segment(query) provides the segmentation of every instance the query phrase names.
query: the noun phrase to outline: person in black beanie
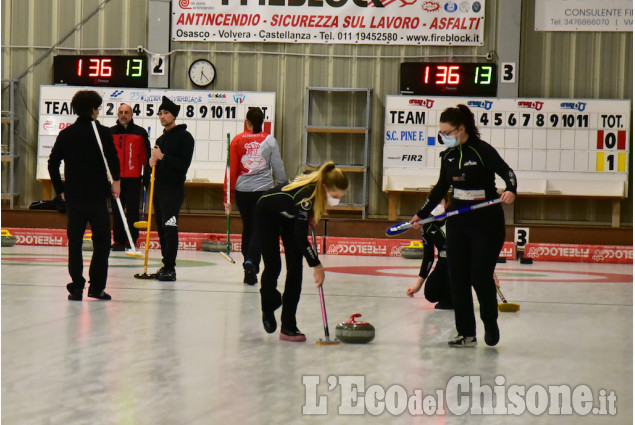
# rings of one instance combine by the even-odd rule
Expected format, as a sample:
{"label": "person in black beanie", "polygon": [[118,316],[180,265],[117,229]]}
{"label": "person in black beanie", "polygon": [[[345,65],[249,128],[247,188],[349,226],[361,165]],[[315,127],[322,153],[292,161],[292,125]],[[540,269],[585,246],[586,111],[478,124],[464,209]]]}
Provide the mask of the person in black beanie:
{"label": "person in black beanie", "polygon": [[188,131],[185,124],[176,125],[175,120],[181,108],[164,95],[159,110],[159,119],[164,128],[164,133],[156,140],[156,145],[152,150],[150,161],[150,166],[155,167],[154,209],[163,260],[163,266],[153,276],[160,281],[176,281],[175,267],[178,247],[178,217],[184,196],[184,184],[188,170],[192,160],[194,149],[194,139]]}
{"label": "person in black beanie", "polygon": [[[109,182],[104,161],[92,124],[96,120],[102,100],[101,96],[95,91],[78,91],[73,97],[71,105],[78,117],[75,123],[60,132],[52,149],[48,162],[48,169],[53,186],[58,194],[66,201],[68,248],[68,267],[72,282],[67,285],[68,300],[81,301],[86,280],[83,276],[83,263],[82,248],[83,238],[87,223],[90,223],[92,231],[93,253],[90,265],[88,296],[102,300],[110,300],[111,296],[105,292],[111,243],[110,234],[110,218],[108,210],[108,198],[120,196],[120,171],[117,153],[108,128],[96,123],[97,130],[103,145],[103,154],[108,164],[113,180],[112,186]],[[65,181],[61,180],[60,165],[63,160]]]}

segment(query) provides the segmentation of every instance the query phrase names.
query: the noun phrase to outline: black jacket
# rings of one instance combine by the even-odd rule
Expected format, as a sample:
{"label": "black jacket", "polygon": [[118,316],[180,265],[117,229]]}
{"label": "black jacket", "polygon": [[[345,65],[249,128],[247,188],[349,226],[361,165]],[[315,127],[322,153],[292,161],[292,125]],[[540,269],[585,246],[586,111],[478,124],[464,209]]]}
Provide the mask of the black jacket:
{"label": "black jacket", "polygon": [[294,189],[290,191],[281,191],[286,183],[277,186],[265,192],[258,201],[258,209],[259,213],[266,212],[270,214],[274,214],[288,221],[288,226],[293,226],[294,232],[294,240],[301,253],[306,259],[309,266],[314,267],[321,264],[315,252],[308,241],[308,237],[309,219],[313,217],[313,200],[307,200],[315,190],[315,184],[311,183]]}
{"label": "black jacket", "polygon": [[[486,200],[499,198],[495,184],[495,174],[499,175],[506,183],[505,191],[510,191],[516,195],[517,182],[514,172],[491,145],[477,138],[470,137],[466,142],[456,147],[447,149],[440,154],[441,164],[439,179],[420,210],[416,215],[421,218],[427,217],[450,188],[468,190],[484,190]],[[485,200],[473,201],[460,200],[452,198],[449,207],[454,210],[466,206],[484,201]]]}
{"label": "black jacket", "polygon": [[194,151],[194,140],[192,136],[186,129],[186,124],[180,124],[171,129],[166,131],[157,139],[156,144],[165,155],[162,160],[158,161],[155,170],[155,184],[162,186],[167,186],[182,185],[185,181],[187,172],[191,163]]}
{"label": "black jacket", "polygon": [[[111,197],[111,186],[108,181],[104,162],[92,125],[93,119],[79,117],[75,123],[60,132],[52,149],[48,162],[48,168],[52,183],[57,194],[64,193],[66,201],[70,204],[82,202],[90,202]],[[120,180],[119,162],[109,129],[96,122],[103,148],[113,180]],[[60,165],[64,160],[64,168],[65,182],[61,182]]]}
{"label": "black jacket", "polygon": [[445,223],[445,219],[424,224],[421,230],[421,234],[423,245],[423,257],[419,275],[421,278],[426,279],[434,263],[434,247],[436,247],[439,254],[438,261],[445,261],[446,241],[445,233],[443,227]]}

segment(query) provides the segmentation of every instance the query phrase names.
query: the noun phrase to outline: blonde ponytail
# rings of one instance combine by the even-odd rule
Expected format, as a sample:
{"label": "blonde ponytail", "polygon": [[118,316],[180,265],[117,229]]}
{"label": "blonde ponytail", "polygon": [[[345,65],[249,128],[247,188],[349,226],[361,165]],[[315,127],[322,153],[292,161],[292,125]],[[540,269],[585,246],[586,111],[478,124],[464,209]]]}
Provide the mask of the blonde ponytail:
{"label": "blonde ponytail", "polygon": [[283,191],[288,191],[311,184],[315,184],[315,189],[309,197],[301,200],[297,203],[314,199],[313,205],[314,219],[317,224],[322,215],[326,215],[327,199],[326,193],[324,186],[328,189],[335,189],[344,191],[348,189],[348,180],[345,174],[339,169],[335,165],[331,160],[321,165],[319,169],[309,174],[301,175],[297,177],[290,183],[282,188]]}

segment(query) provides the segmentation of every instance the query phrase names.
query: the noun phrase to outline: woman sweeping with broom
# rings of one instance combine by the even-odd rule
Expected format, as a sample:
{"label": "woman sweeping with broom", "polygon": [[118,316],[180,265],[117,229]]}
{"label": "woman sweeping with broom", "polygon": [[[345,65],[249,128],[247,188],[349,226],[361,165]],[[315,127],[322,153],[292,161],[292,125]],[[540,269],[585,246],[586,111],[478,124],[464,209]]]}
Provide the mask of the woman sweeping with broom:
{"label": "woman sweeping with broom", "polygon": [[[279,185],[268,191],[259,199],[256,210],[258,233],[264,266],[261,278],[261,301],[263,325],[267,333],[275,332],[277,325],[274,311],[282,305],[280,340],[303,342],[307,338],[298,330],[295,316],[301,292],[302,280],[302,257],[306,258],[308,265],[313,268],[313,273],[316,284],[319,288],[324,281],[324,269],[308,241],[309,225],[314,225],[326,212],[327,205],[332,206],[337,205],[348,189],[348,180],[344,173],[331,162],[326,162],[316,171],[310,174],[300,176],[287,185]],[[284,246],[287,272],[283,296],[277,289],[277,281],[281,271],[281,263],[279,243],[281,237]]]}
{"label": "woman sweeping with broom", "polygon": [[[485,328],[484,339],[487,345],[494,346],[499,342],[500,335],[497,321],[498,313],[495,286],[493,276],[497,260],[505,239],[505,222],[502,206],[496,205],[452,217],[447,220],[447,259],[457,335],[448,345],[452,347],[476,347],[476,325],[472,294],[473,285],[480,304],[480,315]],[[499,197],[495,183],[495,173],[504,180],[506,187],[499,200],[504,203],[512,203],[515,198],[517,183],[514,172],[491,145],[481,140],[472,112],[465,104],[443,110],[439,119],[439,142],[449,148],[441,153],[441,167],[438,181],[421,208],[409,222],[414,223],[428,216],[452,185],[453,190],[449,209],[453,210],[476,205],[485,200],[493,200]]]}

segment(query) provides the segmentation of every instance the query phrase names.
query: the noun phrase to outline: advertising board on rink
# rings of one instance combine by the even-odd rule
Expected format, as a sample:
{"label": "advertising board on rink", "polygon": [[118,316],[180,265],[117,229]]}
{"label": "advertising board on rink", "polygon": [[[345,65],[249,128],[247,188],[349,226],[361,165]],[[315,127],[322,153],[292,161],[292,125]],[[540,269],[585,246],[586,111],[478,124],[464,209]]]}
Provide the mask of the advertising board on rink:
{"label": "advertising board on rink", "polygon": [[633,246],[597,245],[578,245],[564,244],[542,243],[528,243],[525,248],[525,257],[531,258],[537,261],[554,261],[571,262],[594,263],[629,264],[633,264]]}
{"label": "advertising board on rink", "polygon": [[[437,141],[439,117],[444,109],[462,104],[470,107],[483,140],[491,144],[517,174],[519,193],[625,197],[628,192],[630,123],[631,100],[547,99],[514,99],[416,96],[386,96],[383,169],[384,173],[383,190],[409,190],[406,188],[427,188],[436,183],[439,174],[440,154],[446,148]],[[399,180],[401,188],[390,187]],[[497,186],[502,187],[502,179]]]}
{"label": "advertising board on rink", "polygon": [[164,95],[182,107],[175,123],[187,125],[187,129],[195,138],[195,150],[191,166],[186,179],[204,182],[222,183],[226,166],[227,134],[232,138],[244,130],[244,121],[248,108],[256,106],[262,108],[265,116],[263,131],[273,134],[275,118],[275,93],[267,92],[196,91],[180,90],[60,86],[40,86],[37,178],[41,180],[49,180],[47,161],[57,136],[62,129],[74,123],[77,118],[71,106],[71,99],[78,90],[96,90],[102,97],[103,101],[98,118],[99,122],[108,127],[115,125],[119,106],[123,103],[129,104],[133,112],[133,122],[147,130],[152,146],[163,130],[158,117],[158,109]]}
{"label": "advertising board on rink", "polygon": [[485,0],[446,1],[441,0],[214,0],[172,0],[172,41],[305,43],[356,44],[439,45],[477,46],[483,45]]}

